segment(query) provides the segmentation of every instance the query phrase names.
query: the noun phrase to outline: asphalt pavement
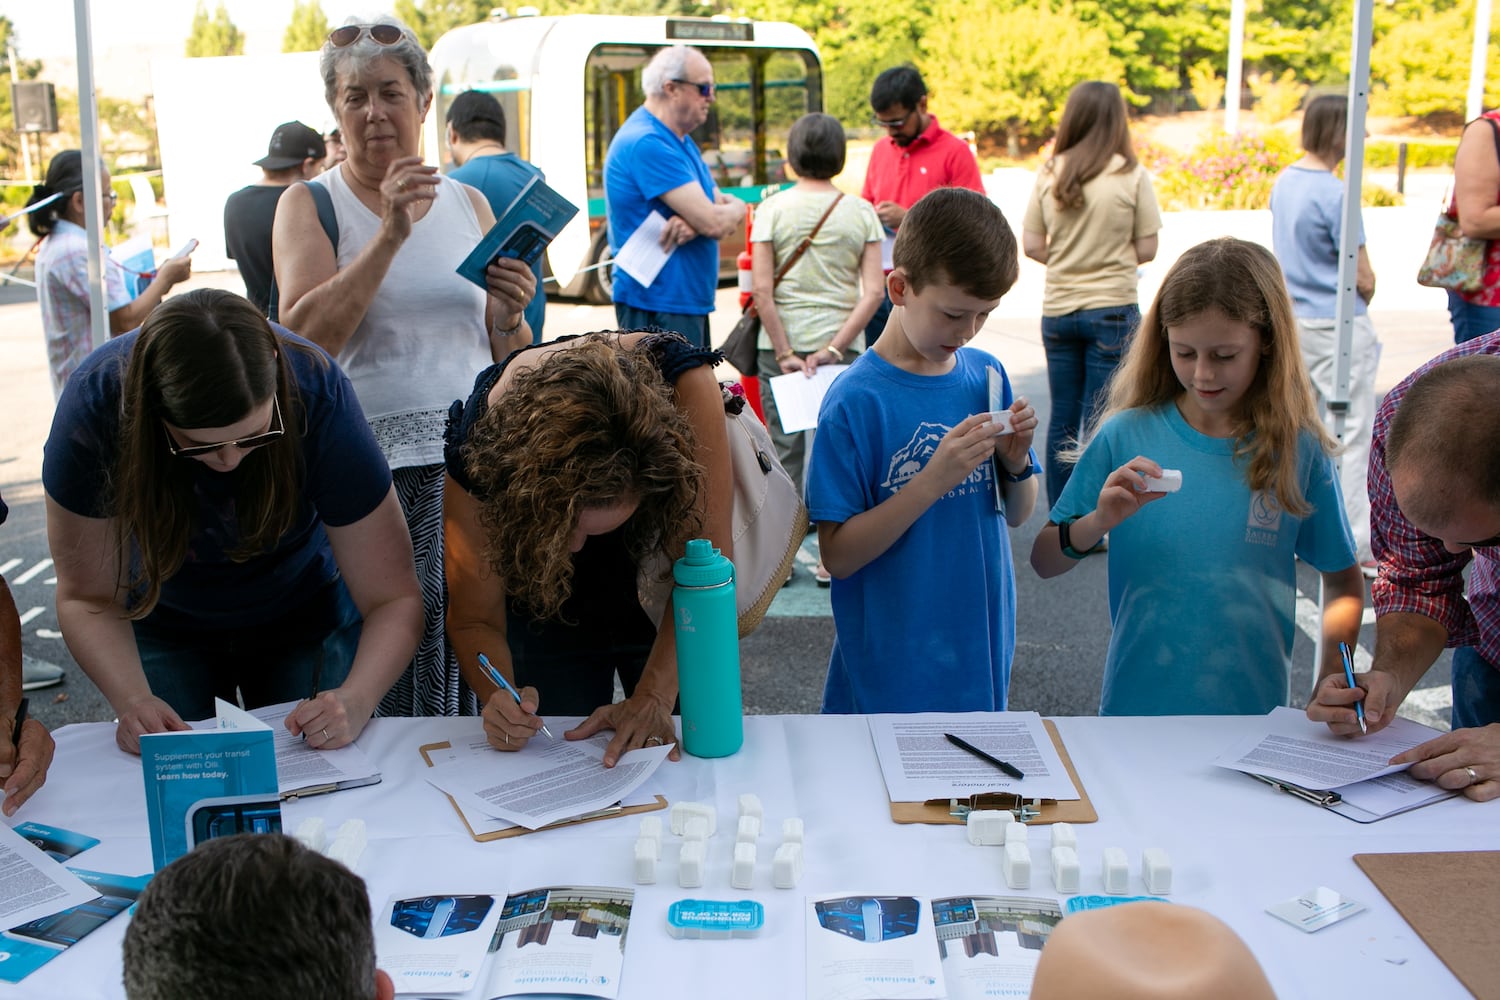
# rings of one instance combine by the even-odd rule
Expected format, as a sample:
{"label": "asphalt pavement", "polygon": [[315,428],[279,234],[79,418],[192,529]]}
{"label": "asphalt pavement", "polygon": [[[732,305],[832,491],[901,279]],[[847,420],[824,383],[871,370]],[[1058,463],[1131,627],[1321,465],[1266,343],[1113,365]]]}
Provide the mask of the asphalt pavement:
{"label": "asphalt pavement", "polygon": [[[71,659],[57,629],[40,479],[41,455],[53,408],[35,294],[21,285],[0,285],[0,489],[12,512],[0,535],[0,573],[9,583],[22,616],[25,654],[65,667],[65,683],[32,694],[31,713],[49,726],[114,718],[107,703]],[[1093,555],[1064,577],[1042,582],[1027,566],[1026,555],[1047,514],[1041,503],[1030,520],[1011,531],[1017,557],[1018,641],[1010,697],[1011,707],[1057,716],[1096,712],[1109,633],[1105,558]],[[741,645],[745,707],[751,713],[816,713],[833,634],[827,589],[816,587],[810,571],[816,556],[810,541],[794,579],[779,595],[763,625]],[[1420,208],[1367,210],[1366,227],[1381,288],[1371,317],[1384,344],[1377,387],[1382,392],[1452,342],[1441,296],[1410,281],[1430,235],[1431,212]],[[1038,317],[1044,269],[1024,260],[1020,280],[974,342],[1004,362],[1016,390],[1034,403],[1045,428],[1049,401]],[[1141,299],[1146,305],[1176,253],[1202,239],[1225,232],[1269,243],[1268,213],[1169,213],[1159,260],[1142,271]],[[1311,685],[1312,641],[1317,619],[1317,574],[1299,564],[1298,624],[1293,691],[1305,693]],[[556,335],[613,327],[613,309],[555,301],[549,305],[547,332]],[[1409,700],[1405,713],[1447,727],[1447,654]],[[721,289],[714,324],[716,339],[727,335],[738,312],[734,288]],[[242,289],[235,271],[195,274],[188,285]],[[1373,615],[1368,609],[1356,661],[1367,664],[1373,644]],[[965,627],[957,615],[947,621],[909,621],[908,627],[940,631]],[[991,191],[1011,219],[1021,217],[1011,192]],[[912,684],[922,684],[921,664],[910,664]]]}

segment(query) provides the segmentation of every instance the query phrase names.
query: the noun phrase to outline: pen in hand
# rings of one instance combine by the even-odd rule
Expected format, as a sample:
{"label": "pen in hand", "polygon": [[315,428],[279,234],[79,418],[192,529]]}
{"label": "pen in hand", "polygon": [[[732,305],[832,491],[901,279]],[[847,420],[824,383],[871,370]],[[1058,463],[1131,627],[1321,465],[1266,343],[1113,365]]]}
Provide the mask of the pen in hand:
{"label": "pen in hand", "polygon": [[[1348,686],[1351,691],[1356,689],[1355,675],[1353,669],[1351,648],[1348,643],[1340,641],[1339,646],[1346,679]],[[1362,734],[1368,733],[1362,697],[1360,701],[1355,702],[1355,708],[1359,727]]]}
{"label": "pen in hand", "polygon": [[[484,653],[479,653],[477,658],[482,668],[493,682],[500,688],[510,694],[514,699],[517,705],[521,705],[521,695],[503,676],[493,665]],[[539,730],[550,739],[556,739],[546,725],[542,724]]]}
{"label": "pen in hand", "polygon": [[1024,773],[1013,765],[993,756],[953,734],[945,733],[945,738],[954,745],[974,755],[995,765],[1003,772],[1011,777],[1019,780],[1024,778]]}
{"label": "pen in hand", "polygon": [[14,718],[13,741],[13,747],[18,753],[23,727],[28,717],[29,701],[28,697],[22,697],[19,701]]}

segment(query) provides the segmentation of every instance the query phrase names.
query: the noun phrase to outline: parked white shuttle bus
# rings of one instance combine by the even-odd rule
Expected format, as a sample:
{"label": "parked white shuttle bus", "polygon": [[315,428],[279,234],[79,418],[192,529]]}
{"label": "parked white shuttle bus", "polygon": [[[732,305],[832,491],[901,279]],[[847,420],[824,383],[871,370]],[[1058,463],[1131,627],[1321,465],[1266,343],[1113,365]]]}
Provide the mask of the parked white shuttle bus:
{"label": "parked white shuttle bus", "polygon": [[[607,258],[603,179],[604,158],[613,135],[644,98],[639,76],[648,59],[663,46],[681,43],[699,48],[713,65],[717,91],[713,112],[694,137],[720,188],[753,205],[787,181],[784,160],[787,130],[799,116],[823,107],[821,64],[814,40],[801,29],[787,23],[652,16],[577,15],[501,17],[448,32],[431,48],[436,100],[426,123],[426,158],[450,169],[444,120],[454,96],[470,88],[493,92],[507,112],[508,148],[543,169],[551,186],[582,210],[549,247],[545,265],[557,281],[548,291],[609,302],[609,268],[585,270]],[[735,255],[743,248],[743,233],[721,241],[722,274],[733,275]]]}

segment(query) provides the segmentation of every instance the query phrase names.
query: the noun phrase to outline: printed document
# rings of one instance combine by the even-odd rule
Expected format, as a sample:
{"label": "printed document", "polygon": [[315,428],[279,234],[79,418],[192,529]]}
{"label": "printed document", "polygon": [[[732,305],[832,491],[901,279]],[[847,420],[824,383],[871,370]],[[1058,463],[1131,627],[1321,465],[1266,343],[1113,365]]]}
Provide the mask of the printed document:
{"label": "printed document", "polygon": [[812,377],[799,372],[793,372],[770,378],[769,382],[784,432],[789,434],[816,427],[819,410],[824,396],[835,379],[848,369],[848,365],[820,365]]}
{"label": "printed document", "polygon": [[672,749],[672,744],[642,748],[622,754],[614,768],[604,768],[602,760],[606,742],[550,740],[538,736],[517,753],[502,753],[485,745],[479,750],[461,748],[447,759],[435,760],[427,781],[454,798],[466,815],[472,810],[534,830],[555,822],[608,808],[630,795],[652,774]]}
{"label": "printed document", "polygon": [[1399,716],[1389,726],[1368,736],[1343,737],[1332,734],[1325,724],[1310,721],[1303,711],[1282,706],[1273,710],[1265,719],[1213,761],[1217,766],[1272,778],[1310,789],[1335,789],[1404,770],[1407,765],[1388,765],[1389,758],[1440,735],[1438,731]]}
{"label": "printed document", "polygon": [[663,249],[659,243],[666,221],[661,214],[653,210],[620,248],[614,259],[614,265],[628,274],[644,287],[650,287],[674,249]]}
{"label": "printed document", "polygon": [[94,899],[99,893],[6,824],[0,822],[0,927],[15,927],[81,904]]}
{"label": "printed document", "polygon": [[355,744],[331,750],[317,749],[288,731],[285,725],[286,718],[301,702],[293,701],[254,710],[250,713],[270,727],[276,736],[274,742],[280,795],[284,798],[302,796],[378,783],[382,779],[374,762]]}
{"label": "printed document", "polygon": [[[935,713],[872,715],[868,721],[891,802],[908,802],[969,796],[984,792],[1001,792],[1032,798],[1077,801],[1080,797],[1038,713],[1031,712],[973,713]],[[945,737],[950,733],[1016,768],[1026,777],[1014,779],[992,764],[950,743]]]}

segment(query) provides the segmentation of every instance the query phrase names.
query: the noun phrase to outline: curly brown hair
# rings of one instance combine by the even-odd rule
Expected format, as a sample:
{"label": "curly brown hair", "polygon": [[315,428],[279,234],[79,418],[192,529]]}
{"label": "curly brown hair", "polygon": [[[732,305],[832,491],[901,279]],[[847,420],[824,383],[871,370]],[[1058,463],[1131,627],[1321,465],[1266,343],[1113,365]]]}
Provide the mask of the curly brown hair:
{"label": "curly brown hair", "polygon": [[639,565],[660,551],[675,559],[684,551],[686,540],[702,535],[704,468],[694,459],[695,439],[687,416],[676,407],[671,390],[646,346],[623,347],[614,333],[593,333],[515,375],[502,396],[474,425],[465,447],[465,465],[480,503],[479,518],[487,536],[485,556],[506,584],[507,593],[541,619],[557,618],[572,589],[571,534],[582,511],[634,498],[639,504],[624,526],[625,548]]}

